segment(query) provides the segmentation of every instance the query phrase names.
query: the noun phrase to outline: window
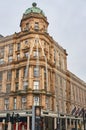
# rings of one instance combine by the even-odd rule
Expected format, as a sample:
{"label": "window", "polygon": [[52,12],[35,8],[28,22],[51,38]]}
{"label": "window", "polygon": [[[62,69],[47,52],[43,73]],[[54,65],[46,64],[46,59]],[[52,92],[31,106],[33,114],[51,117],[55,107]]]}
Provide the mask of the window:
{"label": "window", "polygon": [[17,69],[16,72],[16,78],[19,78],[19,69]]}
{"label": "window", "polygon": [[9,45],[9,54],[13,54],[13,45],[11,45],[13,44]]}
{"label": "window", "polygon": [[46,97],[46,109],[50,109],[50,98],[48,97]]}
{"label": "window", "polygon": [[35,30],[39,30],[39,23],[37,22],[35,22],[35,28],[34,26]]}
{"label": "window", "polygon": [[20,49],[20,43],[17,43],[17,51],[21,50]]}
{"label": "window", "polygon": [[28,45],[28,40],[25,40],[25,44]]}
{"label": "window", "polygon": [[26,90],[27,90],[28,85],[28,81],[24,81],[23,84],[23,89]]}
{"label": "window", "polygon": [[45,80],[44,85],[44,89],[47,90],[47,85]]}
{"label": "window", "polygon": [[17,91],[19,86],[19,85],[18,81],[15,86],[15,91]]}
{"label": "window", "polygon": [[39,68],[38,67],[34,67],[34,76],[37,77],[39,76]]}
{"label": "window", "polygon": [[0,81],[2,81],[3,72],[0,72]]}
{"label": "window", "polygon": [[46,71],[47,71],[45,67],[44,69],[44,76],[46,79]]}
{"label": "window", "polygon": [[24,77],[27,77],[28,70],[27,67],[24,67]]}
{"label": "window", "polygon": [[25,96],[23,96],[22,99],[22,109],[26,109],[26,103],[27,101]]}
{"label": "window", "polygon": [[8,62],[12,62],[13,58],[14,57],[10,56],[8,58]]}
{"label": "window", "polygon": [[16,103],[16,97],[14,97],[13,102],[13,109],[16,109],[17,108]]}
{"label": "window", "polygon": [[2,58],[0,58],[0,65],[4,64],[4,59]]}
{"label": "window", "polygon": [[25,52],[24,55],[25,58],[28,58],[29,52]]}
{"label": "window", "polygon": [[39,81],[34,81],[34,89],[37,89],[38,91],[39,87]]}
{"label": "window", "polygon": [[20,60],[20,54],[17,55],[17,60]]}
{"label": "window", "polygon": [[39,44],[39,39],[37,37],[35,40],[36,45],[38,42]]}
{"label": "window", "polygon": [[35,51],[33,53],[34,58],[35,57],[39,57],[39,52]]}
{"label": "window", "polygon": [[26,23],[26,30],[29,30],[29,23]]}
{"label": "window", "polygon": [[7,97],[4,101],[4,109],[7,110],[9,109],[9,99]]}
{"label": "window", "polygon": [[36,96],[34,98],[34,104],[35,106],[39,106],[39,98],[40,97]]}
{"label": "window", "polygon": [[11,84],[7,84],[6,87],[6,93],[10,93],[11,88]]}
{"label": "window", "polygon": [[0,56],[3,57],[4,57],[4,48],[1,48],[0,51]]}
{"label": "window", "polygon": [[10,69],[7,73],[7,80],[11,80],[12,74],[11,70]]}

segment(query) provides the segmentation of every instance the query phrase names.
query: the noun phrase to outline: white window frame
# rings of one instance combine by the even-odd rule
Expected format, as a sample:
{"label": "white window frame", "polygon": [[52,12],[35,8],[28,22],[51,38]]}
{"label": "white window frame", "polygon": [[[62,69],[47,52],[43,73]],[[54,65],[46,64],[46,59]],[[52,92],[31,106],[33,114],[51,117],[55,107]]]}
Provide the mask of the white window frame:
{"label": "white window frame", "polygon": [[34,77],[39,77],[39,68],[38,67],[34,67]]}
{"label": "white window frame", "polygon": [[0,65],[4,64],[4,58],[0,58]]}
{"label": "white window frame", "polygon": [[13,109],[16,110],[17,108],[17,101],[16,97],[14,97],[13,101],[14,105],[13,103]]}
{"label": "white window frame", "polygon": [[9,56],[8,58],[8,62],[12,62],[13,60],[13,56]]}
{"label": "white window frame", "polygon": [[26,109],[26,104],[27,100],[25,96],[23,96],[21,100],[22,100],[22,109]]}
{"label": "white window frame", "polygon": [[9,109],[9,100],[10,99],[6,98],[4,100],[4,109],[7,110]]}
{"label": "white window frame", "polygon": [[39,106],[39,96],[34,96],[34,106]]}
{"label": "white window frame", "polygon": [[38,57],[39,55],[39,51],[34,51],[33,54],[34,57]]}
{"label": "white window frame", "polygon": [[34,81],[34,90],[38,90],[39,88],[39,81]]}
{"label": "white window frame", "polygon": [[24,81],[23,84],[23,89],[26,90],[28,86],[28,81]]}

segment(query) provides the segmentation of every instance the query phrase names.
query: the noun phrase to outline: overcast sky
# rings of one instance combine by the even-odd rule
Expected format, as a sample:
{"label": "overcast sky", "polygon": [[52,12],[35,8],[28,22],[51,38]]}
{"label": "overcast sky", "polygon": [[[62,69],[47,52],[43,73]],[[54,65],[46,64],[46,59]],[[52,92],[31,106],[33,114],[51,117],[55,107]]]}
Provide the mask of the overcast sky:
{"label": "overcast sky", "polygon": [[85,59],[86,53],[85,55],[86,49],[86,0],[33,0],[1,0],[0,3],[0,34],[4,35],[5,36],[13,34],[20,31],[20,21],[22,17],[23,14],[27,8],[31,7],[33,2],[36,2],[38,7],[40,7],[44,12],[47,17],[49,24],[48,32],[54,39],[56,41],[67,51],[68,55],[67,59],[68,63],[67,62],[68,68],[69,72],[70,71],[80,78],[86,82],[86,57]]}

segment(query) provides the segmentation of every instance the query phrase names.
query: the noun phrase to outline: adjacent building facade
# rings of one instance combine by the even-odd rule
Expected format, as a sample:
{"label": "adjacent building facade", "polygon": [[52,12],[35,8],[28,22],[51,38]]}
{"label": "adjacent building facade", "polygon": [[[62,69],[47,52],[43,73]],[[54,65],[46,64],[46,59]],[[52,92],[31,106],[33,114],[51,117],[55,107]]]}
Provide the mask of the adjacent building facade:
{"label": "adjacent building facade", "polygon": [[3,119],[4,121],[8,112],[11,116],[13,112],[20,114],[20,123],[19,121],[20,129],[25,129],[31,130],[32,126],[31,124],[32,120],[32,106],[41,106],[41,129],[50,130],[57,128],[57,119],[59,119],[59,126],[61,130],[67,130],[71,128],[79,127],[83,127],[83,123],[82,110],[86,108],[86,83],[80,79],[75,75],[68,70],[67,65],[67,54],[66,50],[61,47],[49,34],[47,30],[49,24],[46,17],[44,13],[41,9],[37,7],[36,3],[33,3],[31,8],[28,8],[23,15],[20,23],[21,31],[12,35],[4,37],[1,34],[0,39],[0,116],[1,128],[4,124]]}

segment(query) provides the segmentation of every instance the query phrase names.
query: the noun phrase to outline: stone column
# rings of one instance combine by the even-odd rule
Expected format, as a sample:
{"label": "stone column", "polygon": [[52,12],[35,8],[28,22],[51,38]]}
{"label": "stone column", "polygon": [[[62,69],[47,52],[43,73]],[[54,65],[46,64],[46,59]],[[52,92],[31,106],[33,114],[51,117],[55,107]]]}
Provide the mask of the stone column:
{"label": "stone column", "polygon": [[27,130],[30,130],[29,125],[30,121],[30,117],[28,115],[27,118]]}
{"label": "stone column", "polygon": [[32,105],[33,101],[33,95],[31,94],[30,93],[27,97],[27,109],[29,109],[33,104]]}
{"label": "stone column", "polygon": [[3,71],[2,84],[2,92],[6,92],[6,82],[7,72],[5,71]]}
{"label": "stone column", "polygon": [[54,121],[54,129],[58,128],[57,127],[57,120],[55,116]]}
{"label": "stone column", "polygon": [[71,128],[71,119],[69,119],[70,123],[70,130]]}
{"label": "stone column", "polygon": [[33,84],[32,79],[32,74],[33,72],[32,67],[29,67],[29,74],[28,78],[29,84],[29,90],[30,88],[33,89],[33,85],[32,82]]}
{"label": "stone column", "polygon": [[21,109],[21,97],[19,96],[17,96],[17,109]]}
{"label": "stone column", "polygon": [[44,68],[42,68],[41,71],[41,77],[42,75],[41,82],[41,88],[43,91],[44,87]]}
{"label": "stone column", "polygon": [[15,91],[15,70],[12,70],[12,74],[11,85],[11,91]]}
{"label": "stone column", "polygon": [[41,100],[41,105],[45,110],[46,108],[46,96],[44,95],[41,96],[42,102]]}
{"label": "stone column", "polygon": [[2,97],[0,97],[0,110],[3,110],[4,108],[4,98]]}
{"label": "stone column", "polygon": [[9,110],[13,110],[13,105],[14,107],[13,101],[13,97],[10,97],[9,100]]}
{"label": "stone column", "polygon": [[21,68],[19,72],[19,90],[22,90],[23,88],[23,77],[22,79],[23,75],[23,68]]}

